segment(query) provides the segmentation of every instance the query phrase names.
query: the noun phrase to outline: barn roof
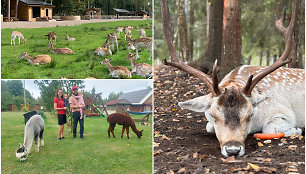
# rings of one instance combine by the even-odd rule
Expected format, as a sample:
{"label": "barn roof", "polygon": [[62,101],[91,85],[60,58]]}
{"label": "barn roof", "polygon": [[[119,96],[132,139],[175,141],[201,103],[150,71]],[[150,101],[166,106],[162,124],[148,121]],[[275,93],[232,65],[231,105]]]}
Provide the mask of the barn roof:
{"label": "barn roof", "polygon": [[131,104],[136,105],[142,105],[148,98],[152,96],[153,93],[152,88],[149,88],[141,90],[125,93],[124,93],[117,99],[125,99],[131,103]]}
{"label": "barn roof", "polygon": [[116,12],[121,13],[128,13],[129,11],[125,9],[121,9],[113,8]]}
{"label": "barn roof", "polygon": [[20,2],[22,2],[27,5],[30,6],[46,6],[55,7],[55,6],[49,3],[48,3],[41,1],[32,1],[24,0],[20,0]]}

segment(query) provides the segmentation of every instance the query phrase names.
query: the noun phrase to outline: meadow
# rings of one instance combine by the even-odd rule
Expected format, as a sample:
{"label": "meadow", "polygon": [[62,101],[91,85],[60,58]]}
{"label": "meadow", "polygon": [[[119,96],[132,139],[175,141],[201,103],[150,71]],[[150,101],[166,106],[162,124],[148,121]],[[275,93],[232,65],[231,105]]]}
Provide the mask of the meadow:
{"label": "meadow", "polygon": [[[2,29],[1,44],[1,63],[1,73],[2,79],[59,79],[59,76],[74,79],[83,79],[87,77],[93,77],[99,79],[110,79],[109,72],[105,65],[100,64],[104,58],[112,58],[111,64],[115,66],[124,66],[131,70],[131,66],[129,61],[125,60],[129,52],[135,53],[136,51],[127,49],[128,42],[124,40],[124,33],[122,32],[118,39],[119,51],[116,51],[116,45],[112,55],[110,56],[101,57],[94,54],[95,49],[102,46],[107,39],[107,35],[111,32],[116,32],[116,28],[120,26],[134,26],[133,34],[132,38],[139,38],[139,33],[136,29],[144,28],[146,32],[146,37],[152,37],[152,20],[144,20],[142,21],[123,21],[96,23],[85,24],[77,26],[68,26],[48,28],[29,28],[7,29]],[[48,41],[47,36],[44,36],[50,32],[55,32],[57,36],[56,44],[53,48],[61,48],[68,47],[74,51],[74,55],[63,55],[53,54],[48,46]],[[36,66],[30,64],[24,59],[18,59],[22,52],[28,52],[31,58],[38,55],[47,54],[51,56],[52,62],[48,64]],[[16,45],[11,45],[11,31],[18,31],[22,33],[27,40],[27,44],[23,44],[23,40],[21,38],[21,45],[18,44],[18,39],[15,40]],[[147,63],[152,65],[152,58],[149,62],[150,51],[147,49],[143,49],[139,53],[140,59],[136,60],[136,63]],[[77,39],[75,41],[69,41],[66,39],[66,35]],[[137,75],[133,75],[132,79],[144,78]]]}
{"label": "meadow", "polygon": [[[44,139],[45,143],[45,147],[40,147],[40,151],[36,153],[34,143],[33,143],[30,154],[25,162],[20,162],[15,155],[20,143],[23,143],[24,133],[24,118],[22,112],[2,112],[1,121],[1,159],[2,163],[1,168],[1,173],[125,173],[129,174],[142,173],[152,173],[152,126],[148,126],[140,125],[136,122],[137,129],[143,130],[143,135],[140,140],[130,129],[130,139],[127,139],[126,134],[122,139],[120,138],[122,126],[117,125],[115,129],[115,134],[117,138],[108,138],[107,132],[108,124],[105,117],[90,117],[85,118],[85,124],[84,139],[78,138],[74,139],[70,131],[70,127],[65,126],[64,139],[60,141],[56,140],[58,131],[57,119],[55,114],[46,113]],[[150,123],[152,123],[152,118],[150,115]],[[79,126],[77,132],[79,134]]]}

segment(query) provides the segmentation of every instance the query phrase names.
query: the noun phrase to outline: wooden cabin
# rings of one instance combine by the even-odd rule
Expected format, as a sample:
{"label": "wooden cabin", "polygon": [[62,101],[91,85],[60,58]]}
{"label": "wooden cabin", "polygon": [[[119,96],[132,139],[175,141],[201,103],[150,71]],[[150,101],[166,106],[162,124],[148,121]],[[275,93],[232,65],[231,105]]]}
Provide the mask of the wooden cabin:
{"label": "wooden cabin", "polygon": [[[18,4],[18,11],[17,16],[18,20],[27,21],[37,21],[35,20],[40,18],[47,17],[49,18],[47,19],[52,19],[53,14],[53,10],[55,7],[55,6],[49,3],[46,3],[42,1],[36,1],[20,0]],[[15,17],[15,9],[16,1],[11,1],[11,9],[10,11],[11,17]]]}
{"label": "wooden cabin", "polygon": [[101,8],[90,8],[85,11],[85,16],[89,16],[90,19],[100,19],[101,17],[102,12]]}

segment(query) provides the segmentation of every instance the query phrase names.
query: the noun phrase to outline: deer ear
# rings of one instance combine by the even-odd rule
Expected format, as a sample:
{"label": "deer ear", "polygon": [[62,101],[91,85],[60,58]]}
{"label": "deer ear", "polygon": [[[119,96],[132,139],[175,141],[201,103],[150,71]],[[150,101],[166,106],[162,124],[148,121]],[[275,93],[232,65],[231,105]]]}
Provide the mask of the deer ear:
{"label": "deer ear", "polygon": [[178,105],[183,108],[186,109],[188,109],[197,112],[204,112],[210,107],[212,100],[211,94],[209,94],[207,95],[195,98],[191,100],[184,102],[179,102]]}
{"label": "deer ear", "polygon": [[269,97],[266,97],[260,94],[256,91],[253,91],[252,94],[251,98],[251,102],[253,106],[254,107],[255,107],[259,104],[267,99]]}

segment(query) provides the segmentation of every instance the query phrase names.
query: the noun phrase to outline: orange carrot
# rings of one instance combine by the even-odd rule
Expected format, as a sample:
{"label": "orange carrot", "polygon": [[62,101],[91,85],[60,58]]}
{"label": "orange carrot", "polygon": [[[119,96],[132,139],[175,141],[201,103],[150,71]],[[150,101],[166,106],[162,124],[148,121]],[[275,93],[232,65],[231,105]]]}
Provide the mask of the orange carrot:
{"label": "orange carrot", "polygon": [[282,132],[280,133],[270,134],[258,133],[254,134],[254,138],[258,138],[264,140],[277,138],[281,138],[285,136],[286,135]]}

